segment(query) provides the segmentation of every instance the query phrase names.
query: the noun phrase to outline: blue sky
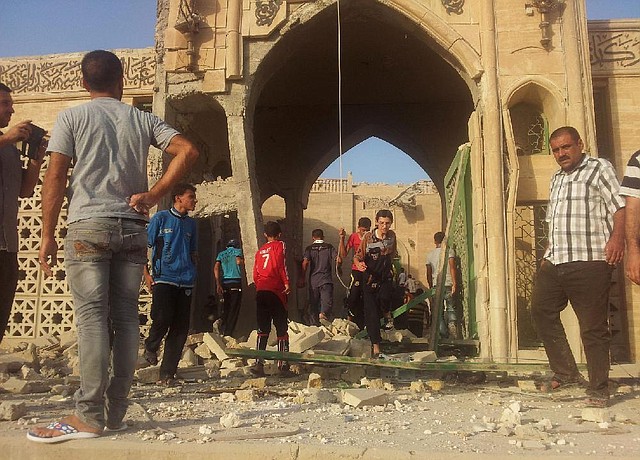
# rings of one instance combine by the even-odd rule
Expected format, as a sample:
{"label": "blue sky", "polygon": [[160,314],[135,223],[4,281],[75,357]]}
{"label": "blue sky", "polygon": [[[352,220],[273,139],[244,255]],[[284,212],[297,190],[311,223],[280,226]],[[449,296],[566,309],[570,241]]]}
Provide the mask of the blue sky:
{"label": "blue sky", "polygon": [[[139,48],[154,46],[156,0],[2,0],[2,11],[0,18],[0,57],[27,56],[86,51],[96,49]],[[426,173],[411,159],[401,151],[383,141],[370,138],[342,155],[343,175],[352,170],[355,181],[407,183],[426,178]],[[588,19],[640,18],[640,0],[587,0]],[[378,164],[384,158],[384,164],[394,164],[393,170],[365,171],[358,167],[363,155],[368,155],[369,163]],[[320,177],[340,177],[337,160]]]}

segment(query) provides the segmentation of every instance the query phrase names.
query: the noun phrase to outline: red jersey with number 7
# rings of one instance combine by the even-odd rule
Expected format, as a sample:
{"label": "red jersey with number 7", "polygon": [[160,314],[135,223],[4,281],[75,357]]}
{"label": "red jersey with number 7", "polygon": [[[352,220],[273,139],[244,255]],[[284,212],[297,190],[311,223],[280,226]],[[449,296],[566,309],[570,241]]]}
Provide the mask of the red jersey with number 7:
{"label": "red jersey with number 7", "polygon": [[284,242],[279,240],[274,240],[263,245],[256,253],[253,274],[255,285],[257,291],[270,291],[278,295],[285,307],[287,306],[287,297],[285,293],[285,285],[289,285],[289,278],[285,263],[285,258],[286,246]]}

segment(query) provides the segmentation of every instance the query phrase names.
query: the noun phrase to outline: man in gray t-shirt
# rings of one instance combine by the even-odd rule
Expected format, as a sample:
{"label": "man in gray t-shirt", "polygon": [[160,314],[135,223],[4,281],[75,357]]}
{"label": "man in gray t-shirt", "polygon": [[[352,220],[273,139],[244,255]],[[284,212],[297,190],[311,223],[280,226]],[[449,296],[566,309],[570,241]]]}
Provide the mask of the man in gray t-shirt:
{"label": "man in gray t-shirt", "polygon": [[[148,212],[185,174],[199,154],[194,145],[157,117],[140,111],[121,102],[123,91],[123,68],[118,56],[106,51],[93,51],[84,56],[81,66],[83,86],[90,92],[91,102],[65,110],[59,114],[49,142],[51,157],[42,190],[43,226],[39,262],[46,275],[51,275],[51,267],[56,263],[58,248],[55,238],[55,231],[65,192],[69,200],[68,229],[65,241],[65,264],[67,279],[73,298],[78,335],[78,348],[81,384],[75,395],[76,412],[48,426],[32,428],[26,436],[32,441],[48,443],[99,436],[105,427],[114,430],[126,429],[124,418],[128,403],[128,395],[136,366],[139,341],[138,298],[143,269],[147,256],[147,232]],[[148,190],[146,164],[150,144],[174,157],[162,177]],[[67,173],[73,167],[67,188]]]}
{"label": "man in gray t-shirt", "polygon": [[[439,326],[442,337],[457,338],[457,318],[455,307],[454,296],[458,292],[457,283],[457,270],[455,262],[455,251],[451,248],[447,250],[446,271],[444,284],[443,307],[443,316],[440,320]],[[445,236],[443,232],[437,232],[434,236],[434,243],[436,248],[429,252],[426,262],[426,274],[427,284],[429,289],[437,285],[440,273],[441,265],[442,242]],[[432,303],[431,314],[433,315],[436,310]]]}

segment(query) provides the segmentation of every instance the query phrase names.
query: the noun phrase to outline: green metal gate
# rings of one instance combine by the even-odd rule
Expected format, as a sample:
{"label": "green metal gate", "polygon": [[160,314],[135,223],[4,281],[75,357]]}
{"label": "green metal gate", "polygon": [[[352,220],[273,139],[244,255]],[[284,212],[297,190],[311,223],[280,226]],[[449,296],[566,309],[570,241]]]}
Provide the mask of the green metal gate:
{"label": "green metal gate", "polygon": [[[477,339],[478,335],[476,319],[475,298],[475,277],[473,260],[472,195],[470,163],[471,145],[467,143],[460,147],[445,177],[444,183],[447,219],[447,228],[445,244],[455,250],[459,277],[458,283],[461,287],[458,297],[458,310],[461,321],[462,338],[469,339]],[[441,272],[447,268],[447,261],[445,257],[445,265],[441,268]]]}

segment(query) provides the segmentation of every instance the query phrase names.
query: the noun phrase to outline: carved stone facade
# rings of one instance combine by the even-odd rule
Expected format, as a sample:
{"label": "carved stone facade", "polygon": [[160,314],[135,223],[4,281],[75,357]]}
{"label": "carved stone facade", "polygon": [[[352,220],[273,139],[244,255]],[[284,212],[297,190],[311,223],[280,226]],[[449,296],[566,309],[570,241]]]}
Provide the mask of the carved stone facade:
{"label": "carved stone facade", "polygon": [[[579,129],[589,152],[609,157],[620,172],[640,143],[640,20],[587,22],[584,0],[565,2],[562,7],[542,11],[545,2],[410,0],[340,2],[341,36],[337,36],[337,6],[334,1],[204,0],[159,0],[156,50],[118,50],[126,69],[125,102],[152,105],[155,112],[177,126],[198,145],[203,153],[189,180],[201,184],[202,215],[210,219],[209,237],[202,245],[213,254],[229,232],[240,232],[246,254],[254,253],[260,241],[263,202],[276,195],[285,202],[285,231],[292,264],[298,261],[307,238],[302,220],[312,215],[311,191],[319,174],[344,151],[374,135],[401,148],[427,172],[442,195],[445,177],[460,144],[471,145],[471,216],[474,239],[475,306],[482,357],[499,361],[517,360],[528,355],[518,347],[518,309],[516,274],[523,265],[515,258],[525,234],[522,219],[547,200],[550,174],[556,167],[543,136],[549,129],[570,123]],[[0,79],[15,88],[16,119],[32,118],[50,130],[58,110],[87,99],[79,87],[78,55],[0,60]],[[31,337],[56,329],[38,324],[39,319],[67,324],[71,314],[62,274],[57,281],[42,281],[34,263],[39,213],[37,199],[23,203],[20,228],[24,242],[18,312],[9,335]],[[626,283],[623,295],[628,308],[628,346],[633,361],[640,353],[640,290]],[[414,226],[432,216],[413,215],[412,194],[387,204]],[[201,266],[200,301],[211,292],[210,266]],[[342,210],[334,198],[334,215],[346,214],[345,227],[350,226],[363,209]],[[152,155],[150,175],[156,178],[163,163],[160,154]],[[428,247],[431,235],[418,235],[417,247]],[[380,159],[367,167],[394,168]],[[294,295],[291,304],[305,301]],[[27,327],[23,318],[33,318]]]}
{"label": "carved stone facade", "polygon": [[[14,95],[47,93],[45,94],[66,94],[77,91],[82,93],[80,65],[82,54],[70,59],[68,55],[53,55],[51,56],[25,60],[20,58],[0,61],[0,75],[4,84],[11,87]],[[124,74],[125,90],[141,90],[148,94],[154,84],[156,67],[155,62],[155,54],[150,50],[122,50],[118,54],[123,64]]]}

